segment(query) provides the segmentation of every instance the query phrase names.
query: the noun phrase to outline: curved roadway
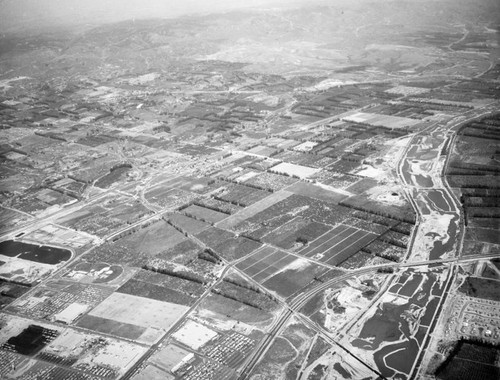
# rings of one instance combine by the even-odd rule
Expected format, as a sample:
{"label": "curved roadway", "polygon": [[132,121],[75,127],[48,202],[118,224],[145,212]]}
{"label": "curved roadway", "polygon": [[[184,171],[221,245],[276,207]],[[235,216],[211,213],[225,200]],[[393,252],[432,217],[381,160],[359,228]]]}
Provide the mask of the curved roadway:
{"label": "curved roadway", "polygon": [[471,111],[466,118],[454,119],[443,125],[433,124],[413,136],[399,160],[397,172],[408,198],[419,218],[411,239],[406,261],[398,264],[388,264],[362,268],[337,277],[305,292],[284,305],[285,309],[275,321],[266,336],[248,358],[240,370],[239,380],[245,380],[251,375],[252,371],[290,318],[295,314],[307,324],[322,335],[329,342],[336,345],[382,378],[384,378],[378,370],[370,366],[328,335],[327,331],[299,313],[301,309],[311,297],[351,277],[367,273],[382,268],[397,268],[444,264],[449,264],[449,274],[446,281],[446,290],[437,308],[423,345],[414,361],[410,377],[413,378],[416,374],[431,332],[434,328],[438,316],[446,300],[447,291],[452,281],[455,265],[460,261],[478,260],[484,257],[478,257],[463,259],[459,257],[463,235],[463,225],[460,205],[456,196],[452,193],[443,177],[443,171],[449,157],[442,155],[442,149],[445,144],[452,144],[454,135],[460,126],[489,113],[491,111]]}

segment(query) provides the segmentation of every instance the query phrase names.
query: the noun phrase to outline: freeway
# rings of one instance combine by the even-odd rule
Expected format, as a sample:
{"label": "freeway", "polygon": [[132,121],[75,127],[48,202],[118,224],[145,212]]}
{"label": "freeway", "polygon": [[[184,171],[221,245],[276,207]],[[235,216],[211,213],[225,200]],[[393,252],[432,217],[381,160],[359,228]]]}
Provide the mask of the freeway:
{"label": "freeway", "polygon": [[[383,378],[377,369],[372,368],[338,342],[332,339],[324,328],[318,326],[300,313],[300,309],[315,295],[353,276],[357,276],[384,268],[407,268],[431,265],[450,265],[450,274],[447,279],[446,289],[449,289],[456,264],[499,256],[500,255],[489,255],[469,257],[461,257],[461,241],[458,237],[463,237],[463,228],[460,205],[450,190],[447,182],[442,180],[443,166],[447,164],[448,156],[443,160],[441,155],[444,144],[453,142],[448,140],[449,134],[454,135],[459,126],[490,112],[483,111],[472,114],[464,119],[452,120],[440,128],[436,122],[412,136],[407,146],[399,158],[397,173],[407,195],[419,218],[411,238],[406,262],[394,264],[387,264],[363,268],[344,274],[317,286],[291,300],[270,329],[268,333],[244,364],[240,370],[239,380],[247,379],[255,367],[292,315],[297,315],[329,342],[337,346]],[[434,234],[430,242],[427,233],[436,230],[436,223],[444,216],[448,216],[437,239]],[[432,321],[432,325],[425,338],[426,345],[436,320],[446,300],[446,294],[440,301]],[[412,376],[415,372],[415,366],[421,361],[423,349],[422,347],[413,364]]]}
{"label": "freeway", "polygon": [[[338,342],[331,339],[324,328],[320,328],[314,323],[300,313],[300,309],[313,297],[319,293],[337,285],[350,278],[376,271],[383,268],[407,268],[432,265],[441,265],[462,263],[494,258],[500,258],[500,253],[496,254],[488,254],[471,257],[458,257],[415,262],[408,262],[376,265],[355,270],[334,278],[315,287],[304,293],[297,296],[287,304],[285,304],[286,308],[280,315],[270,328],[268,333],[251,355],[245,362],[240,373],[239,380],[247,379],[258,362],[273,342],[274,338],[279,334],[286,323],[293,315],[299,316],[302,320],[315,327],[315,330],[321,333],[323,338],[342,349],[366,366],[365,363],[350,353],[350,351]],[[369,367],[373,371],[380,375],[376,369]],[[446,285],[449,288],[450,279]]]}
{"label": "freeway", "polygon": [[321,333],[323,338],[332,344],[334,344],[379,375],[382,376],[377,370],[368,366],[361,360],[355,356],[345,347],[330,337],[325,329],[318,326],[300,313],[300,309],[313,297],[319,293],[337,285],[350,278],[373,272],[385,268],[407,268],[432,265],[442,265],[476,261],[483,259],[500,258],[500,253],[496,254],[488,254],[471,257],[457,257],[415,262],[407,262],[377,265],[354,270],[318,285],[308,291],[297,296],[285,305],[285,309],[270,327],[269,331],[251,355],[247,358],[240,371],[239,380],[247,379],[256,365],[285,325],[292,316],[296,315],[304,321],[307,321],[309,326],[314,326],[315,330]]}
{"label": "freeway", "polygon": [[[461,243],[457,244],[457,236],[463,237],[459,203],[442,176],[442,170],[448,159],[443,163],[439,152],[444,143],[452,144],[458,126],[480,116],[476,114],[465,120],[447,124],[443,130],[435,125],[426,128],[424,132],[431,132],[429,137],[422,132],[415,134],[400,158],[401,163],[398,167],[399,178],[406,188],[408,196],[419,215],[419,224],[412,236],[409,252],[413,252],[413,244],[420,239],[419,232],[435,221],[434,216],[451,215],[459,216],[456,220],[450,219],[448,227],[453,223],[457,226],[453,234],[447,234],[443,239],[451,239],[452,243],[445,252],[434,256],[417,255],[405,262],[394,264],[385,264],[367,267],[345,273],[303,293],[288,301],[276,300],[284,306],[282,311],[269,328],[267,333],[244,363],[240,370],[240,379],[248,378],[259,361],[286,325],[292,316],[296,316],[312,329],[320,334],[331,344],[337,346],[374,372],[379,373],[353,354],[342,344],[331,338],[327,330],[300,314],[300,310],[311,298],[331,287],[337,285],[350,278],[386,268],[405,268],[440,264],[453,266],[460,263],[496,257],[500,255],[488,255],[468,257],[446,254],[452,252],[460,252]],[[233,264],[225,263],[225,268],[218,280],[210,285],[202,296],[191,307],[164,335],[159,341],[148,349],[147,353],[128,370],[122,378],[130,379],[137,371],[185,320],[188,315],[198,306],[221,280],[230,268],[236,269]],[[141,200],[154,214],[103,238],[110,241],[124,231],[161,216],[162,212],[148,204],[141,193]],[[69,211],[63,210],[53,215],[49,215],[51,219],[57,219]],[[268,291],[251,278],[240,272],[246,279],[265,291]],[[189,236],[201,246],[206,245],[194,237]],[[444,297],[437,310],[437,316],[445,301]],[[430,168],[431,175],[426,175],[426,171],[421,169]],[[452,281],[448,279],[447,288]],[[297,257],[302,256],[289,252]],[[97,198],[104,196],[100,193]],[[323,262],[318,264],[326,266]],[[322,124],[327,120],[321,120]]]}

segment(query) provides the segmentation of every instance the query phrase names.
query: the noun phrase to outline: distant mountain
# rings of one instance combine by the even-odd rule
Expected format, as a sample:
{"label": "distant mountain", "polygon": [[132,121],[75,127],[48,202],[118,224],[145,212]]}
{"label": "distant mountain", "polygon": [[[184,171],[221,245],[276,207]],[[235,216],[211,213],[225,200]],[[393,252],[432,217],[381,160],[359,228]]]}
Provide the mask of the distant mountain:
{"label": "distant mountain", "polygon": [[[391,17],[407,10],[405,19],[414,22],[429,21],[429,19],[452,21],[468,20],[472,22],[476,16],[496,18],[500,10],[497,0],[423,0],[417,1],[383,0],[222,0],[83,0],[3,0],[0,3],[0,33],[58,26],[78,26],[84,24],[96,25],[132,19],[163,18],[175,18],[185,15],[213,14],[241,9],[281,9],[301,6],[310,7],[321,5],[335,6],[343,15],[350,12],[362,12],[366,7],[377,8],[383,17]],[[421,8],[425,12],[412,12],[415,7]]]}
{"label": "distant mountain", "polygon": [[[461,68],[459,52],[493,52],[498,50],[498,27],[494,14],[499,5],[488,0],[418,1],[402,1],[365,0],[352,2],[337,2],[333,5],[311,4],[289,7],[260,8],[200,15],[193,15],[171,18],[135,19],[97,25],[86,25],[65,29],[53,27],[43,32],[26,31],[6,34],[0,41],[0,56],[5,59],[2,64],[4,73],[10,68],[21,67],[27,62],[37,62],[36,69],[57,75],[57,71],[81,73],[103,65],[111,65],[134,72],[165,69],[170,66],[199,61],[222,61],[247,66],[249,71],[283,75],[322,75],[334,72],[343,75],[348,80],[350,72],[360,71],[385,73],[408,72],[416,74],[446,68],[448,63],[454,62]],[[29,76],[33,67],[27,66],[25,74]]]}

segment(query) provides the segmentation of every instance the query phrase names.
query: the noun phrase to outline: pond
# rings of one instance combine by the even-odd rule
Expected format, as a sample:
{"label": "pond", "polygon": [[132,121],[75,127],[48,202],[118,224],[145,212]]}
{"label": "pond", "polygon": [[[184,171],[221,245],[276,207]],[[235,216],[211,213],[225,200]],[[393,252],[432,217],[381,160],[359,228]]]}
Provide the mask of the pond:
{"label": "pond", "polygon": [[71,258],[71,251],[64,249],[27,243],[11,240],[0,242],[0,254],[10,257],[15,257],[45,264],[55,265],[68,260]]}

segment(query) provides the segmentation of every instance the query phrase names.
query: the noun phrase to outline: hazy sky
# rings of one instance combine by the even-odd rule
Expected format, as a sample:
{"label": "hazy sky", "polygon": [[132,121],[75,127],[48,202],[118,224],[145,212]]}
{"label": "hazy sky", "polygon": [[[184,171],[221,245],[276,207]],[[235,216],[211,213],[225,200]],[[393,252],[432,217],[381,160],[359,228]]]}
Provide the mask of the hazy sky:
{"label": "hazy sky", "polygon": [[[50,25],[76,25],[84,23],[97,23],[119,21],[136,18],[136,19],[157,17],[164,18],[170,18],[188,14],[218,12],[251,7],[265,7],[288,6],[300,3],[327,3],[327,0],[0,0],[0,32],[12,31]],[[340,2],[346,0],[330,0],[331,1]]]}

